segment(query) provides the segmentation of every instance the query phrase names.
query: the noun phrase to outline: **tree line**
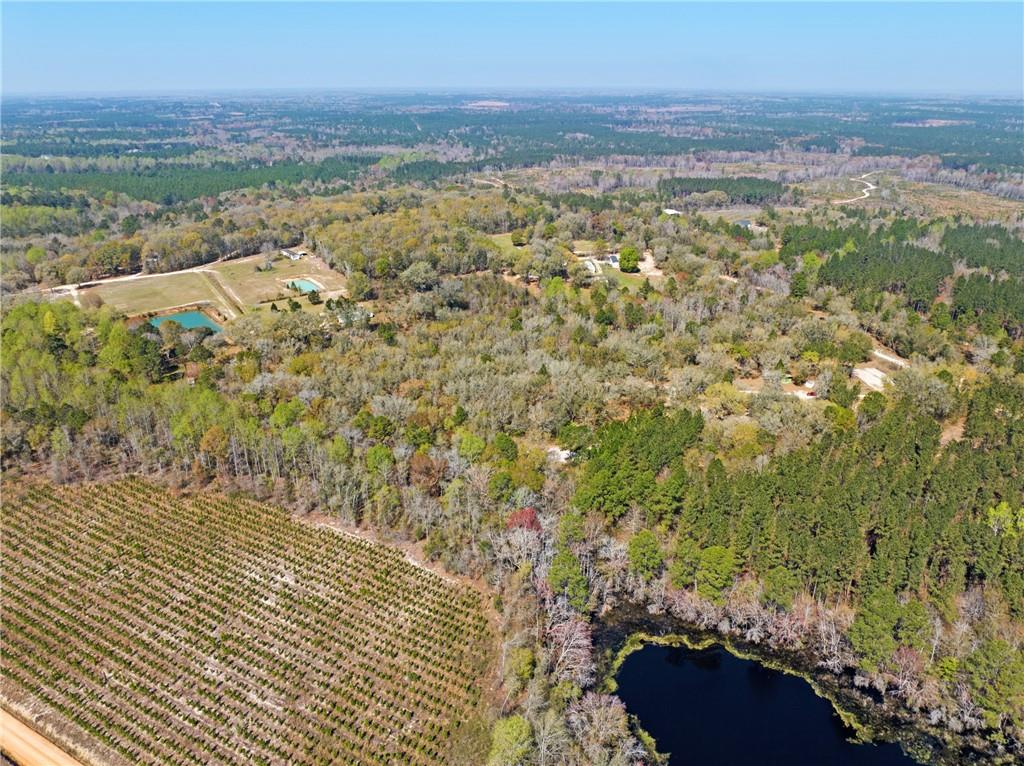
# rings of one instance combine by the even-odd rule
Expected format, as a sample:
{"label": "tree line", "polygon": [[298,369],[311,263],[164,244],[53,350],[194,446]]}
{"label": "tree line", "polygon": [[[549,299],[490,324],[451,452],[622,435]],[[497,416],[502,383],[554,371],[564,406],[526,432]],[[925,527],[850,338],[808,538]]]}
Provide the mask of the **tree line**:
{"label": "tree line", "polygon": [[669,200],[691,194],[701,194],[713,191],[719,191],[726,194],[730,202],[761,205],[777,202],[786,191],[786,187],[781,183],[768,179],[744,176],[736,177],[709,178],[703,177],[675,177],[662,179],[658,182],[657,190],[664,200]]}

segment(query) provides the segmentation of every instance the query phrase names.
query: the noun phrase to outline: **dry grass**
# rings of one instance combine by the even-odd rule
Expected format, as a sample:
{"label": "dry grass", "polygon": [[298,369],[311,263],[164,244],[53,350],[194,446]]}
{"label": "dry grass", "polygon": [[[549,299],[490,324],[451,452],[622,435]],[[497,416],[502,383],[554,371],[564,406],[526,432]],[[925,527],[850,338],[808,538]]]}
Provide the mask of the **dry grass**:
{"label": "dry grass", "polygon": [[932,184],[901,181],[897,187],[902,200],[923,208],[932,216],[950,216],[961,213],[987,220],[994,219],[1012,221],[1024,215],[1024,205],[1021,201],[1011,200],[980,192]]}
{"label": "dry grass", "polygon": [[343,276],[330,268],[318,258],[307,256],[295,262],[282,257],[274,259],[272,271],[257,271],[256,266],[266,263],[266,256],[258,255],[246,258],[214,264],[210,268],[218,274],[226,285],[230,287],[246,307],[254,306],[273,301],[295,297],[303,302],[296,292],[288,288],[288,282],[297,279],[307,279],[322,286],[321,297],[334,297],[344,293],[346,284]]}

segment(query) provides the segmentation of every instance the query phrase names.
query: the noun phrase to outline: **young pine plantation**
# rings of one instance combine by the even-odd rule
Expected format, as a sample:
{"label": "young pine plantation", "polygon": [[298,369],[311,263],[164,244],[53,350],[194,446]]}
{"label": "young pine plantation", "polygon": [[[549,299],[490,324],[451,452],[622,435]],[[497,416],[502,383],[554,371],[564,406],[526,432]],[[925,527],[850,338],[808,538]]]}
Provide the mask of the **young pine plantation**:
{"label": "young pine plantation", "polygon": [[292,521],[283,511],[255,502],[215,495],[176,497],[139,479],[58,489],[44,484],[4,484],[3,698],[85,761],[108,764],[244,764],[329,763],[414,764],[453,762],[452,747],[467,748],[464,734],[478,709],[490,657],[491,636],[477,592],[409,563],[396,551],[333,530]]}

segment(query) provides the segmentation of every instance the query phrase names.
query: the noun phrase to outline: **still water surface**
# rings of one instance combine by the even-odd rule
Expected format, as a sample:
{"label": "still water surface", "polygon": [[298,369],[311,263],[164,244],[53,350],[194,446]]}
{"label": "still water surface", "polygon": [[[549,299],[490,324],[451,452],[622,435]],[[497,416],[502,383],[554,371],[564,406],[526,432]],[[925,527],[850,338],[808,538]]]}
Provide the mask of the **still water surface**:
{"label": "still water surface", "polygon": [[178,323],[185,329],[193,329],[199,327],[206,327],[215,332],[220,332],[222,328],[201,311],[192,310],[154,317],[150,320],[150,324],[156,327],[166,321],[173,321]]}
{"label": "still water surface", "polygon": [[775,766],[912,766],[916,764],[895,743],[857,744],[849,741],[853,733],[844,725],[828,701],[817,696],[805,680],[764,667],[756,662],[737,658],[718,646],[698,651],[686,648],[648,645],[626,657],[617,677],[620,697],[645,730],[656,739],[659,752],[672,754],[670,766],[697,764],[704,766]]}

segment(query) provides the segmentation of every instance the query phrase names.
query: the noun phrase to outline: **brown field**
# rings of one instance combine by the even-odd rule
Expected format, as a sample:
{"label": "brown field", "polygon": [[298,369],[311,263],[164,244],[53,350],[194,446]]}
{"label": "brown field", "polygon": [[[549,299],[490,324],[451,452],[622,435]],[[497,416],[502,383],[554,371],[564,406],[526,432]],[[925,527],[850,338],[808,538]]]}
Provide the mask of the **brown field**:
{"label": "brown field", "polygon": [[[904,179],[896,173],[881,172],[868,179],[879,187],[871,192],[870,198],[847,203],[852,206],[861,206],[873,209],[908,209],[917,214],[929,217],[944,217],[962,213],[979,219],[1012,221],[1024,214],[1024,202],[1002,198],[989,194],[937,184],[912,182]],[[859,194],[863,186],[845,177],[818,180],[798,185],[808,197],[808,203],[831,204],[832,199],[851,198]]]}
{"label": "brown field", "polygon": [[1015,200],[1006,199],[985,193],[939,185],[901,181],[897,186],[901,199],[911,204],[920,206],[933,216],[950,216],[962,213],[984,219],[994,219],[1012,221],[1024,214],[1024,202]]}

